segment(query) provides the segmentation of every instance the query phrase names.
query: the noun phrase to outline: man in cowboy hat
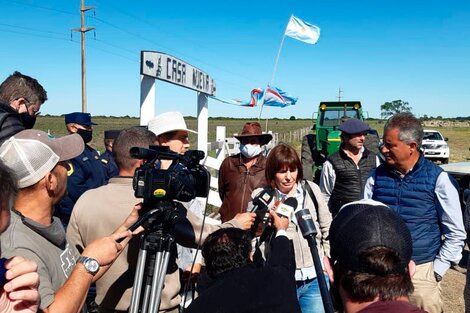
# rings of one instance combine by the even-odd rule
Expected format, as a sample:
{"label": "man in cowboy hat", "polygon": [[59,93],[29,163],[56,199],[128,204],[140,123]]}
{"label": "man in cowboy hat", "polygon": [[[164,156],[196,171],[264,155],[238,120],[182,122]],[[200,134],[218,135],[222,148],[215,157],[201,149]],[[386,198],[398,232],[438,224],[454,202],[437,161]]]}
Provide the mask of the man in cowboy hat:
{"label": "man in cowboy hat", "polygon": [[244,126],[240,135],[234,137],[240,141],[240,153],[226,158],[222,163],[219,172],[218,188],[220,197],[223,202],[219,210],[222,222],[230,220],[238,213],[246,212],[248,203],[251,197],[251,193],[254,189],[266,185],[265,170],[266,159],[262,153],[262,146],[268,143],[272,138],[272,134],[263,134],[259,122],[247,122]]}

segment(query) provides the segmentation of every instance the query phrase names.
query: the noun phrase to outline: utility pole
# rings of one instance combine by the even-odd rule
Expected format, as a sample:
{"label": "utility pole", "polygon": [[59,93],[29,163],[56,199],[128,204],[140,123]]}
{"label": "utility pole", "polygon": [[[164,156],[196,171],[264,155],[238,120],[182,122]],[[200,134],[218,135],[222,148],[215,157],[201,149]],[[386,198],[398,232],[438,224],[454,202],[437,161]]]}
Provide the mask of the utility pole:
{"label": "utility pole", "polygon": [[96,28],[91,28],[85,27],[85,12],[89,10],[96,8],[91,6],[87,7],[84,3],[84,0],[81,0],[80,12],[81,20],[81,24],[80,28],[75,28],[71,30],[81,32],[81,69],[82,91],[82,112],[87,112],[86,86],[86,61],[85,40],[85,33],[91,30],[93,30]]}
{"label": "utility pole", "polygon": [[337,97],[339,102],[341,102],[341,97],[342,99],[341,94],[344,92],[340,89],[342,88],[339,88],[338,93],[338,97]]}

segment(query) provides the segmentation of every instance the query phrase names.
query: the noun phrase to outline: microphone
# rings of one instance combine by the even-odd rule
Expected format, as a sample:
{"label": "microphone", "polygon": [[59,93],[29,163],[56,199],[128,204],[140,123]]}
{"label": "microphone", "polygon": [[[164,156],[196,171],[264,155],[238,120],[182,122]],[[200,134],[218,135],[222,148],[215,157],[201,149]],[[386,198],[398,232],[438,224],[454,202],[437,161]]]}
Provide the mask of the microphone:
{"label": "microphone", "polygon": [[275,211],[280,217],[284,217],[289,219],[289,221],[293,218],[293,213],[297,207],[298,203],[298,201],[293,197],[289,197],[283,202],[279,204]]}
{"label": "microphone", "polygon": [[306,238],[310,236],[315,236],[317,233],[310,211],[307,209],[302,209],[295,213],[300,229],[304,238]]}
{"label": "microphone", "polygon": [[255,197],[254,197],[252,202],[253,206],[249,211],[252,213],[256,213],[256,218],[254,223],[251,228],[251,233],[254,237],[261,221],[263,225],[261,232],[262,232],[268,223],[268,218],[266,215],[268,208],[269,204],[272,200],[274,196],[274,189],[269,185],[264,187],[262,191]]}
{"label": "microphone", "polygon": [[272,200],[274,195],[273,194],[274,189],[270,186],[267,186],[263,188],[263,190],[255,197],[254,197],[252,202],[253,206],[250,210],[250,213],[254,213],[259,214],[258,210],[259,212],[264,214],[267,209],[269,204]]}

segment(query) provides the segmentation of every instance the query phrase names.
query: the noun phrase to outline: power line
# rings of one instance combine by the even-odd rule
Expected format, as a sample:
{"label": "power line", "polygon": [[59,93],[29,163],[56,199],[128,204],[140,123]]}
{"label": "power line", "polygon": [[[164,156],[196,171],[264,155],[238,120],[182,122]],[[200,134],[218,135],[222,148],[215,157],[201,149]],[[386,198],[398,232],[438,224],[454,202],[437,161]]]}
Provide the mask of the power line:
{"label": "power line", "polygon": [[25,3],[20,1],[17,1],[11,0],[7,2],[9,2],[31,7],[38,8],[44,10],[52,11],[53,12],[66,14],[71,15],[78,15],[78,14],[74,12],[66,11],[48,7],[37,5],[29,3]]}

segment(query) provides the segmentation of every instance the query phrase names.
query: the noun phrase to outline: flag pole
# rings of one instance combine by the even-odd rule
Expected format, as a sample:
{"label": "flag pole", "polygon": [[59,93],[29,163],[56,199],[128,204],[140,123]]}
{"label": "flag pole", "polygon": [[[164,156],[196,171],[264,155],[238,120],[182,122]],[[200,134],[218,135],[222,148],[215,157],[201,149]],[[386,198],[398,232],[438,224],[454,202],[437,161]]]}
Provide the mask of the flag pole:
{"label": "flag pole", "polygon": [[281,43],[276,57],[274,66],[272,75],[271,80],[270,86],[272,86],[274,84],[276,72],[277,71],[277,67],[281,52],[285,38],[285,31],[282,37]]}
{"label": "flag pole", "polygon": [[[278,63],[283,45],[285,38],[285,36],[286,30],[285,30],[282,37],[280,46],[276,57],[272,75],[270,85],[269,83],[268,88],[274,84]],[[266,90],[265,90],[262,98],[260,111],[258,119],[258,121],[260,121],[263,108],[264,104],[264,97]],[[289,22],[293,15],[291,13],[291,17],[289,18]],[[267,121],[266,123],[266,128],[267,126]],[[287,25],[286,28],[287,30]]]}

